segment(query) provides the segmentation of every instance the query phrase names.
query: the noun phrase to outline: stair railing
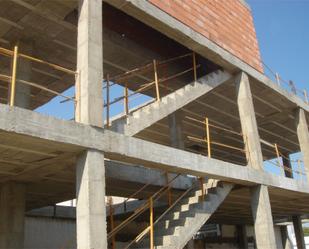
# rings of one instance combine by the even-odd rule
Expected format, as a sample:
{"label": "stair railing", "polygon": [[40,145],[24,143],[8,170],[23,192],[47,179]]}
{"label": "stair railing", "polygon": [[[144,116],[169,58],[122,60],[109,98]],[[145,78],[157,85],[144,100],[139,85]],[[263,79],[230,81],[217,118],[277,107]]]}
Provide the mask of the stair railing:
{"label": "stair railing", "polygon": [[168,209],[163,212],[154,222],[153,217],[153,197],[149,198],[150,208],[150,225],[146,228],[129,243],[124,249],[126,249],[130,248],[133,244],[138,243],[149,233],[150,233],[150,249],[154,249],[154,226],[168,213],[194,188],[194,185],[192,185],[192,186],[179,196],[172,205],[168,207]]}
{"label": "stair railing", "polygon": [[[108,74],[106,75],[105,80],[105,84],[102,89],[106,89],[106,101],[103,108],[106,108],[106,126],[109,127],[110,125],[110,110],[111,106],[123,100],[124,106],[124,114],[129,116],[130,110],[129,105],[129,101],[134,99],[139,96],[136,95],[144,93],[154,87],[156,92],[152,95],[156,96],[154,101],[161,101],[161,94],[160,89],[162,88],[166,89],[170,91],[174,91],[173,89],[161,83],[171,80],[193,71],[193,77],[195,82],[197,79],[197,70],[202,65],[198,65],[195,52],[191,52],[182,55],[167,59],[163,61],[153,60],[152,63],[149,63],[143,66],[112,77]],[[187,57],[192,57],[192,67],[182,71],[169,76],[159,78],[158,68],[174,62]],[[130,93],[130,88],[128,80],[133,77],[138,77],[149,82],[143,84],[137,89]],[[124,86],[124,94],[111,100],[110,99],[110,95],[111,87],[116,85],[119,83]],[[148,76],[144,76],[145,73],[153,73],[153,81]]]}
{"label": "stair railing", "polygon": [[18,72],[17,67],[18,69],[19,59],[21,58],[28,61],[46,66],[53,69],[73,76],[77,79],[78,77],[78,72],[68,69],[56,64],[49,62],[45,61],[41,59],[24,54],[19,52],[19,46],[15,45],[13,50],[7,49],[0,46],[0,55],[6,57],[12,58],[12,64],[11,75],[0,74],[0,79],[8,83],[9,83],[8,92],[9,92],[8,97],[9,98],[7,102],[11,106],[15,106],[15,100],[16,90],[17,84],[27,85],[34,88],[38,89],[63,98],[67,101],[73,101],[76,107],[78,100],[77,98],[67,96],[62,93],[56,91],[42,85],[42,83],[37,83],[22,79],[18,78]]}
{"label": "stair railing", "polygon": [[140,207],[136,209],[132,215],[131,215],[117,226],[108,233],[107,238],[108,240],[111,239],[116,236],[117,233],[138,217],[147,210],[149,209],[152,217],[150,220],[153,220],[153,203],[158,200],[168,191],[170,186],[181,174],[178,174],[174,177],[165,185],[159,190],[151,196],[149,198],[147,202]]}

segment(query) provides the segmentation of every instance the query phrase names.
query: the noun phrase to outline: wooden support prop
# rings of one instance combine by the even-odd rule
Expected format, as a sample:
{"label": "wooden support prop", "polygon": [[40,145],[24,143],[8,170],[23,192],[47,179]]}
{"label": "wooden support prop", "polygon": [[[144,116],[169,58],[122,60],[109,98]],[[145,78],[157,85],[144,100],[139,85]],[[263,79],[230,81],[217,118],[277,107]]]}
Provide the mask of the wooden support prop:
{"label": "wooden support prop", "polygon": [[[109,197],[109,207],[110,223],[111,231],[113,230],[115,226],[114,225],[114,217],[113,202],[112,197]],[[112,245],[111,243],[112,247],[110,248],[114,249],[116,248],[116,244],[115,235],[113,235],[112,238]]]}
{"label": "wooden support prop", "polygon": [[108,129],[110,126],[110,87],[109,74],[107,74],[106,79],[106,103],[107,101],[106,110],[106,125]]}
{"label": "wooden support prop", "polygon": [[205,194],[204,183],[204,179],[205,178],[201,177],[199,178],[201,191],[202,195],[202,199],[205,200]]}
{"label": "wooden support prop", "polygon": [[124,104],[125,114],[128,115],[129,113],[129,103],[128,94],[129,96],[128,92],[128,89],[127,84],[125,84],[124,93]]}
{"label": "wooden support prop", "polygon": [[284,166],[282,167],[280,160],[280,155],[278,147],[276,143],[275,142],[274,146],[276,153],[277,158],[278,166],[282,168],[283,173],[283,177],[285,175]]}
{"label": "wooden support prop", "polygon": [[205,120],[206,128],[205,126],[206,130],[206,135],[207,143],[208,157],[211,158],[211,146],[210,135],[209,124],[209,120],[206,116]]}
{"label": "wooden support prop", "polygon": [[300,179],[301,183],[302,181],[301,167],[300,161],[298,158],[297,163],[298,172]]}
{"label": "wooden support prop", "polygon": [[309,103],[308,99],[308,95],[306,89],[304,89],[303,92],[306,104],[307,103],[308,104]]}
{"label": "wooden support prop", "polygon": [[14,106],[15,102],[16,86],[16,77],[17,71],[18,53],[18,47],[17,44],[14,48],[13,60],[12,69],[11,85],[10,94],[10,105],[11,107]]}
{"label": "wooden support prop", "polygon": [[278,73],[275,73],[276,81],[279,86],[281,85],[280,82],[280,77]]}
{"label": "wooden support prop", "polygon": [[150,249],[154,249],[154,226],[153,222],[154,224],[153,206],[153,200],[152,196],[149,200],[150,216]]}
{"label": "wooden support prop", "polygon": [[166,183],[168,186],[167,197],[168,195],[168,205],[171,206],[172,204],[172,200],[171,187],[172,186],[168,185],[169,181],[169,176],[168,172],[165,172],[166,182]]}
{"label": "wooden support prop", "polygon": [[155,83],[156,91],[156,98],[158,102],[160,100],[160,96],[159,83],[158,77],[157,66],[157,61],[155,60],[153,60],[154,74]]}
{"label": "wooden support prop", "polygon": [[194,77],[194,81],[197,81],[197,74],[196,59],[196,55],[194,51],[193,54],[193,67]]}

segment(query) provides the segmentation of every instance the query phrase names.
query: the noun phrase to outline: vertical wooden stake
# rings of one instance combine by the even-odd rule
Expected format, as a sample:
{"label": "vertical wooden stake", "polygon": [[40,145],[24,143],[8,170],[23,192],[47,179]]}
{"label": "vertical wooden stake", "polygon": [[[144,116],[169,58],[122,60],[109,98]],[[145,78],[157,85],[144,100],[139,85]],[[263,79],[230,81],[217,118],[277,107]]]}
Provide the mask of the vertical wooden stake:
{"label": "vertical wooden stake", "polygon": [[149,200],[150,216],[150,249],[154,249],[154,228],[153,223],[154,219],[153,210],[153,201],[152,196]]}
{"label": "vertical wooden stake", "polygon": [[129,106],[128,93],[128,89],[127,84],[125,84],[124,93],[124,104],[125,114],[128,115],[129,113]]}
{"label": "vertical wooden stake", "polygon": [[10,105],[11,107],[14,106],[15,102],[16,83],[17,66],[18,56],[18,48],[17,44],[14,48],[13,63],[12,71],[11,84],[10,101]]}
{"label": "vertical wooden stake", "polygon": [[75,120],[76,122],[80,122],[80,115],[81,117],[80,111],[81,113],[80,106],[80,93],[81,89],[80,84],[80,71],[77,71],[77,73],[75,77]]}
{"label": "vertical wooden stake", "polygon": [[282,167],[283,172],[283,176],[285,176],[285,170],[284,165],[281,165],[280,159],[280,155],[278,147],[276,143],[274,145],[277,157],[277,159],[279,167]]}
{"label": "vertical wooden stake", "polygon": [[280,77],[278,73],[275,74],[277,84],[280,86]]}
{"label": "vertical wooden stake", "polygon": [[305,102],[308,104],[309,103],[308,100],[308,95],[306,89],[304,89],[303,92],[305,98]]}
{"label": "vertical wooden stake", "polygon": [[211,158],[211,146],[210,135],[209,124],[209,120],[206,116],[205,120],[206,126],[206,133],[207,145],[208,153],[208,157]]}
{"label": "vertical wooden stake", "polygon": [[110,126],[110,87],[109,74],[107,74],[106,79],[106,97],[107,105],[106,114],[106,118],[107,128],[111,127]]}
{"label": "vertical wooden stake", "polygon": [[157,68],[157,64],[156,60],[153,60],[154,72],[155,83],[156,91],[156,100],[159,101],[160,99],[160,91],[159,86],[158,75]]}
{"label": "vertical wooden stake", "polygon": [[[108,197],[111,199],[109,199],[109,203],[110,209],[109,208],[110,214],[110,220],[111,230],[112,232],[115,226],[114,225],[114,219],[113,214],[114,216],[114,211],[112,206],[113,204],[112,197]],[[115,235],[113,235],[112,238],[112,249],[115,249],[116,248],[116,244]]]}
{"label": "vertical wooden stake", "polygon": [[196,60],[196,55],[194,51],[193,54],[193,67],[194,77],[194,81],[197,81],[197,75]]}

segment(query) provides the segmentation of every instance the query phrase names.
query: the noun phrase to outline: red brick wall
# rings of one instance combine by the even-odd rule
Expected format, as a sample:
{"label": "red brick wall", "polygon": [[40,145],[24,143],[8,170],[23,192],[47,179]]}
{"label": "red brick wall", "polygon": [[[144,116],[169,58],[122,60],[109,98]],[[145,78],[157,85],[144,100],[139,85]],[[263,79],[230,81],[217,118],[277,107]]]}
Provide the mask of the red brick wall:
{"label": "red brick wall", "polygon": [[258,44],[256,36],[255,29],[251,12],[240,0],[148,0],[154,5],[206,37],[253,67],[262,72],[263,72]]}

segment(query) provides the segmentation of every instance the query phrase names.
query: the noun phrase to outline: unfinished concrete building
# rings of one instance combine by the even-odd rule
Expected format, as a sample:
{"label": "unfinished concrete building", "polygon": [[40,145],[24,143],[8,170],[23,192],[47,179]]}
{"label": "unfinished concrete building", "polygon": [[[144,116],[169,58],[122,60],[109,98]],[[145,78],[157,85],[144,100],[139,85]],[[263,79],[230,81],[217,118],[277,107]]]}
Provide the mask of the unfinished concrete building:
{"label": "unfinished concrete building", "polygon": [[[298,249],[305,249],[302,222],[309,211],[309,191],[307,170],[309,166],[308,104],[306,91],[300,91],[290,82],[291,89],[284,88],[284,83],[278,74],[273,81],[264,74],[250,8],[244,0],[77,0],[0,0],[0,241],[0,248],[76,248],[80,249],[133,248],[256,248],[260,249],[291,248],[285,225],[293,222]],[[55,204],[76,198],[76,207],[55,206]],[[125,197],[125,202],[116,204],[108,196]],[[55,117],[57,112],[68,112],[65,120]],[[273,172],[265,170],[266,164],[272,164],[278,170]],[[45,107],[55,115],[45,115],[39,112]],[[53,106],[55,96],[62,103],[58,109]],[[70,109],[61,108],[69,103]]]}

